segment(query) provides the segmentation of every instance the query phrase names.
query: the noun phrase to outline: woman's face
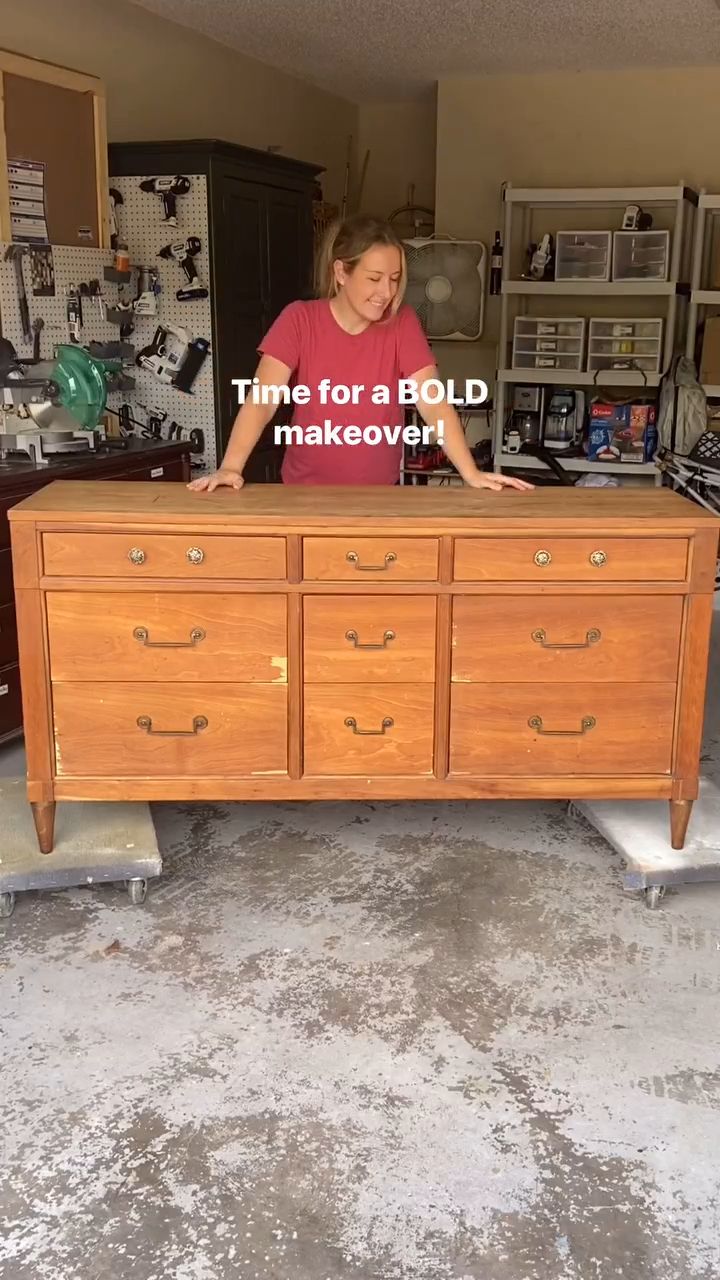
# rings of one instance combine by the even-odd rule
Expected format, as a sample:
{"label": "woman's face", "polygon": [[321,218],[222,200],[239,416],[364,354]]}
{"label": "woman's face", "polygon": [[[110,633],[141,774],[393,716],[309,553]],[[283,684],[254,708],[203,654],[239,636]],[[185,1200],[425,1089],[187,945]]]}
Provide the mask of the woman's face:
{"label": "woman's face", "polygon": [[342,263],[336,263],[336,276],[343,289],[346,300],[357,314],[370,322],[381,320],[397,293],[401,277],[401,250],[391,246],[378,245],[370,249],[363,254],[352,271],[347,271]]}

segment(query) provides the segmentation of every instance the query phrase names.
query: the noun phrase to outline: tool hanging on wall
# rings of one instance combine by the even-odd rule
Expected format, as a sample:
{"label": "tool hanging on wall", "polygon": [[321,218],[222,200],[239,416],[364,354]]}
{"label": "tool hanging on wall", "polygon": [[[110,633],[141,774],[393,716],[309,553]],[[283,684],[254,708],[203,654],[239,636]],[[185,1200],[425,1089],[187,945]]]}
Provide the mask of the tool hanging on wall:
{"label": "tool hanging on wall", "polygon": [[68,285],[66,309],[70,341],[74,343],[80,343],[80,332],[83,325],[81,295],[76,285],[72,283]]}
{"label": "tool hanging on wall", "polygon": [[38,317],[32,322],[33,338],[33,361],[40,361],[40,334],[44,326],[44,321],[42,317]]}
{"label": "tool hanging on wall", "polygon": [[4,256],[5,261],[12,261],[14,267],[23,338],[27,345],[32,345],[33,337],[23,271],[23,258],[29,250],[29,246],[21,244],[10,244],[6,249]]}
{"label": "tool hanging on wall", "polygon": [[188,177],[181,175],[171,176],[151,177],[140,182],[140,190],[160,196],[163,206],[163,222],[174,227],[177,226],[177,197],[188,194],[192,184]]}
{"label": "tool hanging on wall", "polygon": [[167,244],[159,252],[158,256],[164,259],[177,261],[183,270],[188,282],[187,286],[176,291],[176,297],[180,302],[208,298],[208,290],[202,285],[195,267],[193,259],[201,250],[201,240],[196,236],[190,236],[186,240]]}
{"label": "tool hanging on wall", "polygon": [[192,338],[184,328],[166,323],[158,326],[150,344],[138,352],[136,359],[138,366],[151,372],[163,382],[174,385],[177,389],[188,393],[210,349],[210,343],[204,338]]}
{"label": "tool hanging on wall", "polygon": [[160,285],[157,270],[153,267],[137,267],[138,274],[137,295],[133,305],[136,315],[153,316],[157,315],[157,297],[160,292]]}

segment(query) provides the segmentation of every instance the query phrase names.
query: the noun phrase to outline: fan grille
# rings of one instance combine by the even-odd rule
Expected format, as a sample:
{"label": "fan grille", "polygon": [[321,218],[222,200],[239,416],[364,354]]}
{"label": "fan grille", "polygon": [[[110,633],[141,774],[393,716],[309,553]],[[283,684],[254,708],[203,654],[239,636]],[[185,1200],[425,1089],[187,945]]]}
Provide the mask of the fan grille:
{"label": "fan grille", "polygon": [[412,306],[428,336],[438,338],[462,337],[472,339],[479,337],[483,329],[485,270],[486,252],[481,242],[438,241],[420,244],[409,242],[405,245],[408,273],[406,300]]}

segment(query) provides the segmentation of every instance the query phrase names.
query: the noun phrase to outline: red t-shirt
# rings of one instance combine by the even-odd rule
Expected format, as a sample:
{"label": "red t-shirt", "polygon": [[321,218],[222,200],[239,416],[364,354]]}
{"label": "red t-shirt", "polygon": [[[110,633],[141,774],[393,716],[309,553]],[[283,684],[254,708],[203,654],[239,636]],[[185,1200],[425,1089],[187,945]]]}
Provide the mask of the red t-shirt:
{"label": "red t-shirt", "polygon": [[[385,438],[384,426],[403,428],[406,408],[399,403],[398,380],[411,378],[421,370],[436,363],[415,311],[404,303],[388,321],[373,323],[356,335],[349,334],[336,321],[327,299],[294,302],[285,307],[271,327],[257,350],[283,362],[291,368],[290,386],[306,386],[311,394],[307,404],[294,403],[282,412],[285,421],[304,430],[315,425],[325,434],[326,419],[330,428],[356,426],[361,430],[376,425],[383,433],[379,443],[360,442],[319,443],[297,442],[297,435],[287,446],[281,471],[284,484],[395,484],[398,480],[403,451],[401,432],[395,434],[396,444]],[[336,403],[331,396],[333,387],[363,387],[346,403]],[[388,404],[373,403],[373,393],[377,387],[388,387]],[[325,403],[321,401],[320,386],[323,379],[330,379]]]}

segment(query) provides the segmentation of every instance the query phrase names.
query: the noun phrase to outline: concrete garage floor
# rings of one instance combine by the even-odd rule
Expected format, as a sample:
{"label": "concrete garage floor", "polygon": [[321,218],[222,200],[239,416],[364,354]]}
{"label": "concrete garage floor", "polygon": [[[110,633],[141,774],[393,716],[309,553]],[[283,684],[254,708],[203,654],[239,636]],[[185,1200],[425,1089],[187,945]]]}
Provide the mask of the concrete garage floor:
{"label": "concrete garage floor", "polygon": [[[621,890],[621,860],[598,836],[552,804],[430,804],[157,806],[154,811],[165,871],[143,907],[132,907],[119,886],[28,895],[0,928],[1,1067],[4,1103],[0,1166],[0,1277],[4,1280],[576,1280],[715,1280],[720,1273],[718,1148],[720,1144],[720,885],[686,886],[651,912]],[[720,757],[720,661],[715,659],[704,771],[717,777]],[[11,773],[18,761],[6,752],[0,768]]]}

